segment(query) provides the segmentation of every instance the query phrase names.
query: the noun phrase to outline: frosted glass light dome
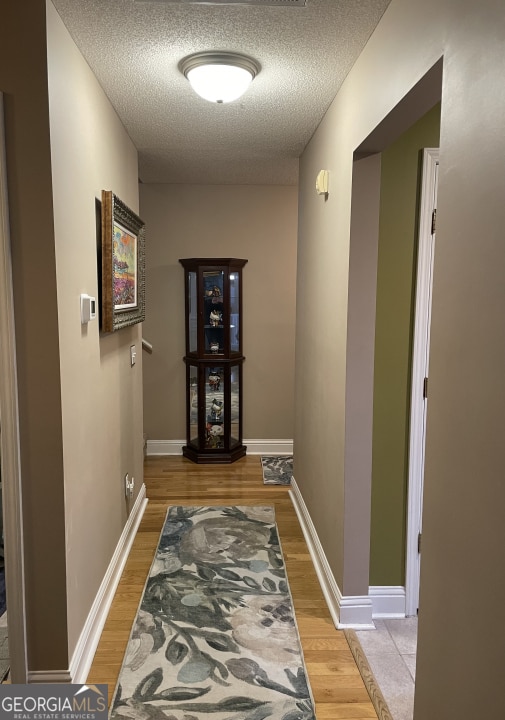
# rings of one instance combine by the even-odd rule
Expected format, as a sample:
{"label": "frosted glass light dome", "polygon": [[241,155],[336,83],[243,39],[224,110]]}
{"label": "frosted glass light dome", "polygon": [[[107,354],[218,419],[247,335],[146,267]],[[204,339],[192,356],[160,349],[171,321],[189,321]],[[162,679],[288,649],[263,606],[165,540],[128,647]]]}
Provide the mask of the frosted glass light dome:
{"label": "frosted glass light dome", "polygon": [[233,53],[202,52],[189,56],[180,62],[179,67],[190,83],[195,92],[201,97],[211,102],[220,103],[230,103],[243,95],[260,69],[259,63],[249,57]]}

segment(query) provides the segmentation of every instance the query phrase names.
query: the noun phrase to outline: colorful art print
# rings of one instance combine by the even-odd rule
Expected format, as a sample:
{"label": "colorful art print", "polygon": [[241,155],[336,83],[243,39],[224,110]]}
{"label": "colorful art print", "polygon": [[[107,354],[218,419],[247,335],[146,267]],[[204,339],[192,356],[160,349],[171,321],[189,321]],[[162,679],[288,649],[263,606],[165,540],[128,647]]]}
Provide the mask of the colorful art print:
{"label": "colorful art print", "polygon": [[118,223],[114,223],[113,234],[113,303],[115,312],[131,308],[137,306],[137,236],[127,230]]}
{"label": "colorful art print", "polygon": [[145,235],[145,226],[141,219],[110,191],[103,190],[102,195],[102,283],[101,316],[103,332],[112,332],[145,320],[145,259],[144,255]]}

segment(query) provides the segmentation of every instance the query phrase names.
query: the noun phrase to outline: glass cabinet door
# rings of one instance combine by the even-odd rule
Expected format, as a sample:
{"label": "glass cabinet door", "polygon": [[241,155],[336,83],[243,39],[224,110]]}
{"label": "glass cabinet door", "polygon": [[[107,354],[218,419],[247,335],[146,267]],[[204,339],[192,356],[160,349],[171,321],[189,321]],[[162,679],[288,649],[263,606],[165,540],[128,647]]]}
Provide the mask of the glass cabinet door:
{"label": "glass cabinet door", "polygon": [[198,447],[198,410],[199,406],[198,367],[190,364],[189,369],[189,433],[190,443],[196,447]]}
{"label": "glass cabinet door", "polygon": [[198,315],[197,290],[197,273],[191,270],[188,274],[187,288],[188,296],[187,300],[188,304],[188,309],[187,318],[188,326],[187,330],[188,334],[188,352],[192,353],[197,351],[198,329],[197,319]]}
{"label": "glass cabinet door", "polygon": [[240,321],[239,298],[239,286],[240,276],[236,271],[229,274],[230,288],[230,346],[231,352],[240,352]]}
{"label": "glass cabinet door", "polygon": [[231,425],[230,448],[231,448],[239,444],[241,440],[240,417],[240,366],[238,365],[231,366],[230,375],[231,407]]}
{"label": "glass cabinet door", "polygon": [[203,271],[204,313],[204,352],[207,354],[223,354],[225,350],[224,345],[224,271]]}
{"label": "glass cabinet door", "polygon": [[206,410],[206,426],[205,445],[206,449],[222,449],[224,446],[224,430],[225,414],[223,384],[224,378],[224,366],[205,367],[205,388]]}

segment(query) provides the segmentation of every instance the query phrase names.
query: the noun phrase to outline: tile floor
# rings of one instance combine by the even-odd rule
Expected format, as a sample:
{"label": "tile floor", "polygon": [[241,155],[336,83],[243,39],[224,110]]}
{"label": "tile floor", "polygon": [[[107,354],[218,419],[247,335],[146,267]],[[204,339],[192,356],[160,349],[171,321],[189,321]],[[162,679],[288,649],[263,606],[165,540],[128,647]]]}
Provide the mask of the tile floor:
{"label": "tile floor", "polygon": [[9,649],[8,642],[7,619],[7,611],[0,618],[0,682],[5,682],[3,680],[6,670],[9,666]]}
{"label": "tile floor", "polygon": [[394,720],[412,720],[413,716],[414,689],[416,662],[417,629],[417,616],[401,619],[375,619],[376,630],[367,630],[357,631],[356,634],[373,673],[377,681]]}

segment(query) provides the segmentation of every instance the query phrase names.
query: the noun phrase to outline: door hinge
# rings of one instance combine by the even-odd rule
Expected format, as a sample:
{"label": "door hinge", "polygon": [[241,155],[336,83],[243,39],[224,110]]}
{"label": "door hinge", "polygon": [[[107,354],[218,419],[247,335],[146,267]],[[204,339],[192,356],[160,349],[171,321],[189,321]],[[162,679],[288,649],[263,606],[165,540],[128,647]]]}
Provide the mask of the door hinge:
{"label": "door hinge", "polygon": [[436,230],[436,219],[437,211],[435,208],[432,213],[432,217],[431,232],[432,235],[435,234]]}
{"label": "door hinge", "polygon": [[418,549],[418,553],[421,553],[421,542],[422,534],[420,533],[418,533],[418,540],[417,545]]}
{"label": "door hinge", "polygon": [[427,399],[428,395],[428,377],[425,377],[423,383],[423,399]]}

